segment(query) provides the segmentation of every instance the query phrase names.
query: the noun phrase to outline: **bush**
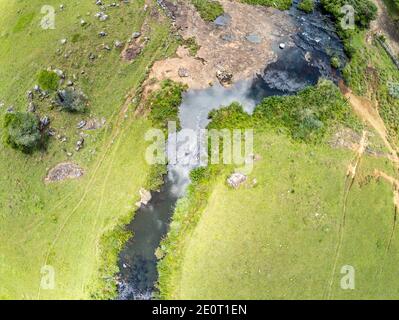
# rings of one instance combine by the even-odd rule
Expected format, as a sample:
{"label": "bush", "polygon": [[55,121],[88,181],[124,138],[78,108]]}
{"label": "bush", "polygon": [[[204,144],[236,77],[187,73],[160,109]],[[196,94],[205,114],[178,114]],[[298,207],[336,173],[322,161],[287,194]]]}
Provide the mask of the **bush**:
{"label": "bush", "polygon": [[191,0],[196,9],[199,13],[202,19],[209,22],[213,21],[219,16],[223,14],[224,12],[222,5],[217,1],[213,0]]}
{"label": "bush", "polygon": [[71,88],[66,88],[68,89],[59,90],[56,95],[56,103],[64,110],[70,112],[83,112],[85,109],[87,105],[87,98],[81,91],[75,90]]}
{"label": "bush", "polygon": [[390,82],[392,83],[388,83],[389,95],[394,98],[397,99],[399,99],[399,83],[394,83]]}
{"label": "bush", "polygon": [[341,67],[341,63],[340,60],[337,56],[333,56],[335,57],[332,57],[330,62],[332,67],[336,69],[339,69]]}
{"label": "bush", "polygon": [[41,88],[45,90],[49,90],[54,91],[58,89],[59,82],[59,78],[57,74],[56,73],[52,71],[42,70],[38,75],[38,82]]}
{"label": "bush", "polygon": [[200,48],[200,47],[197,43],[195,37],[191,37],[187,39],[180,39],[180,41],[181,45],[188,49],[191,56],[196,56]]}
{"label": "bush", "polygon": [[274,7],[280,10],[288,10],[292,5],[292,0],[241,0],[244,2],[253,5],[260,5]]}
{"label": "bush", "polygon": [[354,8],[355,16],[355,22],[357,26],[361,29],[365,29],[369,27],[371,22],[377,17],[377,8],[375,4],[370,0],[321,0],[322,5],[325,10],[333,15],[337,21],[340,21],[345,15],[341,12],[341,8],[346,5],[350,5]]}
{"label": "bush", "polygon": [[270,97],[265,99],[261,104],[257,106],[254,113],[254,117],[263,121],[277,128],[285,128],[294,139],[312,143],[319,142],[326,134],[329,128],[333,127],[337,124],[341,124],[356,129],[360,127],[360,124],[351,112],[351,109],[337,87],[330,81],[323,80],[315,87],[309,87],[294,96],[276,97]]}
{"label": "bush", "polygon": [[314,0],[302,0],[299,5],[298,8],[303,11],[309,13],[313,12],[315,5]]}
{"label": "bush", "polygon": [[3,138],[5,143],[10,146],[25,153],[29,153],[33,151],[39,147],[41,142],[41,137],[38,120],[32,113],[6,113],[3,125],[4,129]]}
{"label": "bush", "polygon": [[180,83],[174,82],[170,80],[166,80],[161,83],[161,88],[153,93],[151,95],[147,102],[147,107],[151,109],[150,118],[156,126],[157,125],[165,129],[168,121],[174,121],[178,122],[178,109],[181,103],[182,99],[182,95],[185,90],[187,90],[187,86]]}

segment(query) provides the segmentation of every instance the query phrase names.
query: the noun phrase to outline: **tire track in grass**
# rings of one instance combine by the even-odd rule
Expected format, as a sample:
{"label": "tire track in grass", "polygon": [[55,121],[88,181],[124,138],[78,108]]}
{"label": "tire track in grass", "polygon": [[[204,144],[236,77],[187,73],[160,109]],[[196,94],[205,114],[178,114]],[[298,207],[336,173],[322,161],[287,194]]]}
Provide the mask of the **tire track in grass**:
{"label": "tire track in grass", "polygon": [[338,242],[335,250],[334,257],[334,262],[331,275],[326,294],[327,299],[331,299],[332,293],[332,289],[335,275],[339,258],[343,243],[344,234],[347,215],[347,205],[350,191],[355,181],[359,165],[367,146],[367,132],[363,131],[355,159],[351,161],[348,167],[345,180],[345,189],[344,193],[341,219],[338,231]]}
{"label": "tire track in grass", "polygon": [[[120,131],[120,126],[125,114],[125,110],[121,110],[110,138],[108,141],[107,145],[102,156],[97,163],[92,174],[92,175],[85,188],[83,194],[78,202],[71,212],[66,218],[63,224],[62,224],[48,250],[44,261],[43,266],[47,265],[51,252],[60,237],[62,232],[74,214],[79,208],[87,196],[96,178],[96,174],[105,160],[114,143],[115,138],[117,137]],[[41,290],[41,286],[39,286],[37,299],[40,299]],[[117,112],[115,112],[115,117]]]}
{"label": "tire track in grass", "polygon": [[[110,151],[115,141],[120,134],[121,129],[121,125],[124,121],[125,115],[128,112],[131,99],[137,94],[137,88],[133,88],[128,94],[125,102],[119,112],[115,111],[111,117],[112,121],[117,116],[115,127],[112,129],[111,138],[103,145],[107,144],[104,151],[103,155],[99,160],[88,183],[82,196],[70,214],[66,218],[64,222],[57,233],[47,252],[45,260],[43,265],[47,265],[50,254],[56,243],[60,237],[62,232],[71,218],[81,205],[88,194],[90,188],[93,184],[96,178],[96,175],[99,169],[107,157],[107,155]],[[160,56],[161,46],[159,49],[154,52],[149,60],[153,63],[155,61],[156,57]],[[38,294],[38,298],[40,300],[41,288],[39,285]],[[98,219],[94,219],[94,227],[96,224]],[[96,213],[96,217],[98,217],[99,208]],[[106,183],[107,179],[105,179],[104,186],[104,190]],[[59,201],[63,203],[66,201],[62,200],[63,201]],[[111,165],[109,168],[112,167],[112,162]],[[93,240],[97,242],[97,239]],[[82,285],[82,291],[84,288]]]}
{"label": "tire track in grass", "polygon": [[393,241],[397,227],[397,222],[399,207],[399,182],[398,180],[379,170],[375,170],[374,174],[375,178],[379,179],[381,178],[388,182],[392,185],[393,189],[393,200],[394,208],[393,223],[391,231],[389,238],[380,267],[375,276],[376,280],[382,273],[384,268],[384,262],[387,257]]}

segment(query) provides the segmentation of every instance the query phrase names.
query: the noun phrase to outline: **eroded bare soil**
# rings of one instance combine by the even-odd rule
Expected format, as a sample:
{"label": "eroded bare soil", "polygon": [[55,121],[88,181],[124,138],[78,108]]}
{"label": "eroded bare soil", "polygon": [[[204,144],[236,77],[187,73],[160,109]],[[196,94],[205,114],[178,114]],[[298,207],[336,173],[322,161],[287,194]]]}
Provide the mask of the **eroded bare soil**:
{"label": "eroded bare soil", "polygon": [[217,71],[225,71],[233,74],[233,82],[249,78],[262,71],[266,65],[276,59],[276,54],[273,49],[277,47],[281,41],[289,45],[289,36],[295,32],[295,28],[290,16],[285,12],[259,6],[246,5],[235,1],[221,0],[220,2],[224,8],[228,22],[225,26],[218,26],[211,22],[203,21],[194,7],[186,2],[178,1],[176,6],[172,7],[176,29],[184,39],[195,38],[196,42],[200,47],[195,57],[183,46],[178,49],[176,57],[168,59],[155,63],[148,79],[162,80],[167,78],[187,84],[192,89],[202,89],[218,81],[216,75]]}

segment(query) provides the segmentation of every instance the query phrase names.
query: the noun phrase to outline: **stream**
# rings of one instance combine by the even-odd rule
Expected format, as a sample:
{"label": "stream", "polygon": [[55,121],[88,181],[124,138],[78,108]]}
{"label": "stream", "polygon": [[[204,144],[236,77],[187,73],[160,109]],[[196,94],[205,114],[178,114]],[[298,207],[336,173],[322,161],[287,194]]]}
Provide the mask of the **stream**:
{"label": "stream", "polygon": [[[182,129],[193,129],[197,131],[209,124],[208,115],[210,111],[235,102],[241,103],[246,111],[251,113],[259,102],[267,96],[293,94],[307,86],[316,84],[320,77],[328,78],[336,82],[340,79],[340,73],[332,68],[330,64],[330,57],[334,55],[340,59],[342,64],[346,62],[346,57],[344,53],[342,43],[334,31],[334,24],[328,16],[322,14],[319,9],[310,14],[306,14],[296,8],[299,0],[295,0],[294,4],[289,13],[293,18],[299,30],[292,39],[296,46],[281,50],[278,43],[273,44],[273,49],[278,56],[277,61],[265,67],[264,73],[259,75],[253,79],[237,82],[233,86],[226,88],[218,84],[203,90],[190,90],[184,94],[179,114]],[[164,184],[159,192],[152,192],[152,199],[147,206],[143,206],[137,211],[133,221],[126,227],[135,235],[128,242],[120,254],[119,265],[120,270],[119,279],[119,300],[141,299],[147,300],[153,297],[158,276],[157,271],[157,259],[154,254],[162,239],[166,236],[176,203],[179,198],[183,197],[190,182],[189,175],[190,171],[197,166],[199,156],[196,146],[191,146],[180,139],[178,132],[173,138],[177,140],[178,149],[185,148],[184,156],[174,165],[169,165]]]}

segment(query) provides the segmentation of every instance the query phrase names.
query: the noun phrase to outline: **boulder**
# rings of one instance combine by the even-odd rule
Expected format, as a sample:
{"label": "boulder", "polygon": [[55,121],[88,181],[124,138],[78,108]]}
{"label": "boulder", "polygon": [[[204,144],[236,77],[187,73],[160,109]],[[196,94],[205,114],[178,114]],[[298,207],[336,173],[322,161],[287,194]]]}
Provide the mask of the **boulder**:
{"label": "boulder", "polygon": [[246,36],[246,40],[252,43],[256,44],[260,44],[262,42],[262,38],[259,35],[255,34],[249,34]]}
{"label": "boulder", "polygon": [[229,186],[235,189],[237,189],[247,180],[247,176],[241,173],[233,173],[227,180],[227,182]]}
{"label": "boulder", "polygon": [[32,113],[36,111],[36,105],[32,102],[30,102],[27,109],[28,112],[32,112]]}
{"label": "boulder", "polygon": [[180,69],[179,67],[178,73],[179,77],[183,78],[185,77],[189,77],[190,75],[189,70],[185,68],[181,67]]}
{"label": "boulder", "polygon": [[233,75],[232,73],[225,70],[219,70],[216,72],[216,76],[219,81],[223,86],[227,86],[231,84],[232,82]]}
{"label": "boulder", "polygon": [[151,192],[143,188],[141,188],[139,192],[141,198],[139,202],[136,203],[137,208],[138,207],[141,207],[142,205],[146,206],[151,200],[152,198]]}
{"label": "boulder", "polygon": [[135,39],[139,38],[141,35],[141,33],[139,32],[135,32],[132,34],[132,38]]}

